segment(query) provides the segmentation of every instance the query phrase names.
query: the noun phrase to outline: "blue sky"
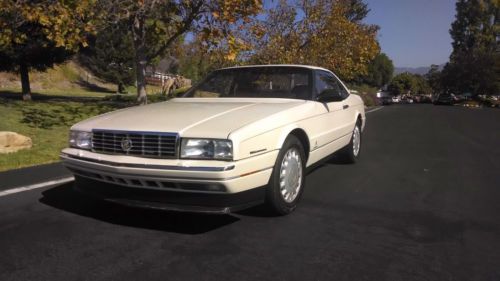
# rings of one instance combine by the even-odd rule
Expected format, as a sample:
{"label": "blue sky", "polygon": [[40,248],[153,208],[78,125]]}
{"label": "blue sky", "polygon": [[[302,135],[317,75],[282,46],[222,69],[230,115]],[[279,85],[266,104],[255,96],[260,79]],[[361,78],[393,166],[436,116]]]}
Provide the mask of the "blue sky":
{"label": "blue sky", "polygon": [[432,64],[439,64],[447,62],[452,49],[449,31],[455,16],[455,0],[365,0],[371,10],[364,22],[368,23],[380,25],[379,40],[383,52],[387,54],[393,61],[394,65],[400,67],[412,67],[429,66]]}

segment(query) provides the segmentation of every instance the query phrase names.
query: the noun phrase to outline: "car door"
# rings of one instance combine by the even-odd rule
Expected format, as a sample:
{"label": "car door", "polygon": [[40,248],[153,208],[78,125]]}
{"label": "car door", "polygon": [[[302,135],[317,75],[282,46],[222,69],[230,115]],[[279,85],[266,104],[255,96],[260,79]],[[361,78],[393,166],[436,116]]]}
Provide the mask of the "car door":
{"label": "car door", "polygon": [[328,128],[325,132],[326,142],[328,143],[333,142],[351,133],[350,123],[352,123],[351,111],[349,103],[345,101],[349,96],[347,89],[342,84],[332,73],[318,69],[315,76],[315,84],[318,101],[323,103],[327,107],[328,112],[323,122],[326,122],[326,127]]}
{"label": "car door", "polygon": [[354,98],[354,97],[340,80],[334,74],[334,77],[338,84],[341,97],[342,97],[342,104],[343,110],[342,114],[343,120],[343,127],[341,130],[341,135],[347,135],[351,134],[354,128],[357,118],[356,105],[359,105],[358,99]]}

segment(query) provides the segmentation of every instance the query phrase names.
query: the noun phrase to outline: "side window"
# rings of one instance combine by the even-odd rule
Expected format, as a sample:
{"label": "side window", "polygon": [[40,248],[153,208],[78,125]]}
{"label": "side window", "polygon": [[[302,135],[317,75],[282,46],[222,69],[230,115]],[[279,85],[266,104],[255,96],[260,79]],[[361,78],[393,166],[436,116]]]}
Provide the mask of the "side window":
{"label": "side window", "polygon": [[335,80],[334,76],[327,72],[323,71],[318,71],[316,75],[316,89],[318,94],[328,89],[329,90],[335,90],[337,93],[339,90],[338,85]]}
{"label": "side window", "polygon": [[337,83],[340,90],[340,93],[342,97],[342,99],[346,99],[349,95],[349,94],[348,90],[344,87],[338,79],[337,77],[336,79]]}
{"label": "side window", "polygon": [[325,71],[318,71],[316,75],[316,87],[317,93],[318,95],[326,90],[332,90],[329,92],[333,95],[337,96],[341,96],[341,90],[338,83],[336,79],[332,74]]}
{"label": "side window", "polygon": [[325,71],[318,71],[316,77],[316,89],[318,94],[319,94],[325,90],[333,90],[332,93],[345,99],[350,95],[347,91],[336,77],[330,73]]}

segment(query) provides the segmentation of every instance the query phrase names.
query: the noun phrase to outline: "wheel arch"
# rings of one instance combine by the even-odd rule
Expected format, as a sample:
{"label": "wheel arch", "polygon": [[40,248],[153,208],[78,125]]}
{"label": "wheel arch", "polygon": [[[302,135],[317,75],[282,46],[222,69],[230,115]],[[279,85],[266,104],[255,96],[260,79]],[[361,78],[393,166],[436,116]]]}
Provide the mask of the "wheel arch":
{"label": "wheel arch", "polygon": [[357,124],[359,122],[362,127],[364,127],[364,122],[365,122],[362,117],[361,114],[358,113],[356,121]]}
{"label": "wheel arch", "polygon": [[298,138],[302,145],[303,145],[305,156],[305,161],[307,162],[309,156],[310,148],[310,141],[308,136],[305,130],[299,127],[290,127],[285,131],[283,132],[279,142],[279,148],[281,149],[285,141],[288,136],[293,135]]}
{"label": "wheel arch", "polygon": [[361,126],[361,131],[363,131],[365,127],[366,120],[366,116],[363,110],[362,112],[357,110],[355,116],[356,116],[355,123],[354,122],[355,126],[359,121]]}

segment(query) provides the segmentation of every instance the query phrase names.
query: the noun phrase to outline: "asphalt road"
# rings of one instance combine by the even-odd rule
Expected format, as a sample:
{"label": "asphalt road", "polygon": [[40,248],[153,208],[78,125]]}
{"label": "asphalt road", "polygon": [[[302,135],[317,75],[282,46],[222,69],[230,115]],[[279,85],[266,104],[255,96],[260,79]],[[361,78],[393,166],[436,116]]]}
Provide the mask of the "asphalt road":
{"label": "asphalt road", "polygon": [[0,197],[0,280],[264,280],[500,280],[500,110],[481,110],[429,105],[390,106],[369,114],[360,162],[354,165],[340,165],[333,159],[310,173],[307,178],[307,187],[299,207],[293,214],[285,217],[267,217],[259,209],[226,216],[191,215],[131,209],[84,199],[71,191],[71,184],[28,191]]}

